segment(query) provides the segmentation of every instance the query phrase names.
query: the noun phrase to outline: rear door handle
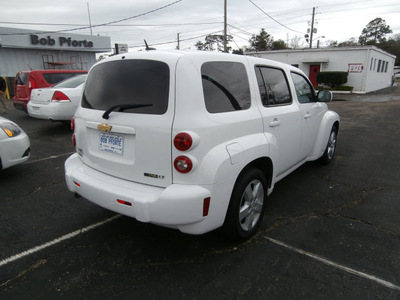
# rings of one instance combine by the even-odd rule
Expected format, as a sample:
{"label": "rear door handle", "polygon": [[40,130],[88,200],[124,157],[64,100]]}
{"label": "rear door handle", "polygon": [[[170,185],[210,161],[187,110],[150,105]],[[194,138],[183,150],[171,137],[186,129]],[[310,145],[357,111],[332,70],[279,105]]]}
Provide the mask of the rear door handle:
{"label": "rear door handle", "polygon": [[281,123],[279,119],[275,118],[274,118],[272,122],[269,123],[269,127],[276,127],[280,126],[280,122]]}

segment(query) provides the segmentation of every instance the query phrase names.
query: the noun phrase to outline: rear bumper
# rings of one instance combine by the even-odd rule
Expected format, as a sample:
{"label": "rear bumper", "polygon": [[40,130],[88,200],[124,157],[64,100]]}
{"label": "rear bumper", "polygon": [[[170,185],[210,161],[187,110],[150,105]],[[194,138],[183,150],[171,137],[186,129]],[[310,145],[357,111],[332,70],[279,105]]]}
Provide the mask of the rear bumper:
{"label": "rear bumper", "polygon": [[[146,222],[168,227],[176,228],[186,233],[197,234],[201,234],[210,230],[210,224],[207,224],[207,216],[203,216],[205,198],[210,197],[210,192],[207,188],[197,185],[185,185],[173,184],[165,188],[156,187],[120,179],[95,170],[82,162],[77,154],[74,154],[65,161],[65,174],[67,185],[70,191],[80,195],[92,202],[105,208],[127,216],[135,218],[139,221]],[[122,200],[126,204],[121,204],[116,200]]]}
{"label": "rear bumper", "polygon": [[45,119],[57,121],[70,121],[73,116],[75,112],[76,108],[71,102],[65,103],[57,103],[41,104],[30,101],[27,106],[27,111],[30,116],[36,118],[41,119]]}
{"label": "rear bumper", "polygon": [[16,109],[22,110],[26,112],[27,112],[27,105],[29,101],[29,99],[25,100],[13,99],[13,104]]}

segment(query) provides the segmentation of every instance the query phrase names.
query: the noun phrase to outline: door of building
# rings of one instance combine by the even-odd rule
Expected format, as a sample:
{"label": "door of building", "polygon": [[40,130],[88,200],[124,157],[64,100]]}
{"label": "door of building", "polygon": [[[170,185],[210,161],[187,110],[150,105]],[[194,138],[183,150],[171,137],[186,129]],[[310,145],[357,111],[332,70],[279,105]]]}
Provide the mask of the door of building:
{"label": "door of building", "polygon": [[309,78],[314,87],[316,87],[318,84],[316,78],[317,75],[320,71],[320,66],[319,64],[317,65],[310,65],[309,76]]}

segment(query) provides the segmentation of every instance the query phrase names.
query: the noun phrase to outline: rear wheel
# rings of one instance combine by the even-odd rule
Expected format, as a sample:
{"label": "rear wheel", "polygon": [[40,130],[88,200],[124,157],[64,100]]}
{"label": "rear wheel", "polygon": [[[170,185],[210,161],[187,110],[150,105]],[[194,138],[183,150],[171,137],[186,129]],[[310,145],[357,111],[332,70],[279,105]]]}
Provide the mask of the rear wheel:
{"label": "rear wheel", "polygon": [[224,232],[231,238],[238,241],[245,240],[254,235],[260,224],[263,216],[267,193],[267,185],[265,176],[258,168],[251,168],[244,171],[237,180],[233,190],[227,214],[223,227]]}

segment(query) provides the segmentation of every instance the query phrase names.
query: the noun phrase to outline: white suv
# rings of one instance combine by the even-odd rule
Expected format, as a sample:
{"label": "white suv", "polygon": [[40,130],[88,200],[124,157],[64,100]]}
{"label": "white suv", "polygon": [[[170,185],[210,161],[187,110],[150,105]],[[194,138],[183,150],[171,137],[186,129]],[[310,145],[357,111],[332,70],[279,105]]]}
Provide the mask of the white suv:
{"label": "white suv", "polygon": [[321,92],[317,95],[306,76],[297,68],[273,61],[246,56],[200,52],[175,52],[145,51],[115,56],[97,63],[88,74],[81,104],[72,122],[76,152],[65,163],[66,180],[69,190],[103,207],[139,220],[177,229],[185,233],[200,234],[222,227],[228,235],[238,240],[246,239],[254,234],[261,222],[267,197],[275,183],[306,162],[321,158],[326,164],[333,159],[340,118],[323,103],[332,100],[331,92]]}

